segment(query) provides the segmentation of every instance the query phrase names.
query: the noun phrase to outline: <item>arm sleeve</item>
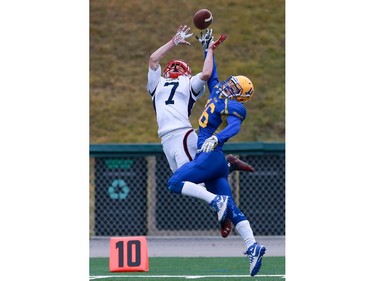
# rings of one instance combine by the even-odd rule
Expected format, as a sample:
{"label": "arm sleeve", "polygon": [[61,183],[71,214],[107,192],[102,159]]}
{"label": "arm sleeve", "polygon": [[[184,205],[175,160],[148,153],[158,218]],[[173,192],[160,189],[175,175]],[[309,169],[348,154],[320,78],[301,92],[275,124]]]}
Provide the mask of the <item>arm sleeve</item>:
{"label": "arm sleeve", "polygon": [[238,134],[239,133],[242,122],[242,121],[240,118],[230,115],[227,118],[227,125],[223,130],[216,134],[216,136],[218,139],[219,143],[222,143],[227,141],[232,137]]}
{"label": "arm sleeve", "polygon": [[246,109],[243,104],[239,103],[239,102],[231,103],[227,110],[229,112],[226,119],[227,123],[227,125],[223,130],[216,134],[217,137],[220,143],[226,142],[229,139],[234,136],[238,134],[240,130],[242,122],[245,120],[246,116]]}
{"label": "arm sleeve", "polygon": [[148,73],[147,90],[150,96],[153,96],[155,92],[155,90],[159,82],[159,81],[161,74],[161,69],[160,64],[159,66],[156,70],[152,70],[151,68],[148,69]]}
{"label": "arm sleeve", "polygon": [[207,82],[199,78],[200,77],[200,73],[197,74],[191,78],[191,91],[194,98],[196,100],[202,96],[204,96],[203,95],[205,91],[205,83]]}
{"label": "arm sleeve", "polygon": [[[207,82],[208,88],[210,93],[214,92],[213,91],[214,86],[218,84],[220,81],[219,82],[218,72],[217,70],[215,57],[213,54],[213,68],[212,73],[208,81]],[[204,58],[206,58],[207,54],[207,52],[204,52]]]}

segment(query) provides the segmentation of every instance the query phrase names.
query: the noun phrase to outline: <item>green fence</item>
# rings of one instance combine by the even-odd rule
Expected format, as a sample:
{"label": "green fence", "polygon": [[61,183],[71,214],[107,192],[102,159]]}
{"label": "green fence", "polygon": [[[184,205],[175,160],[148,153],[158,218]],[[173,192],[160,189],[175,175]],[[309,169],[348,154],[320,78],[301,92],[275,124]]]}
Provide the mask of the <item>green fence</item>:
{"label": "green fence", "polygon": [[[177,195],[168,191],[165,184],[172,174],[160,144],[99,144],[90,146],[90,236],[154,235],[161,236],[212,235],[217,236],[219,226],[214,214],[205,203],[194,198]],[[229,179],[232,188],[233,196],[240,209],[247,215],[255,235],[285,235],[285,143],[229,143],[224,146],[224,153],[229,154],[234,154],[242,160],[252,165],[255,169],[255,173],[237,172],[230,174]]]}

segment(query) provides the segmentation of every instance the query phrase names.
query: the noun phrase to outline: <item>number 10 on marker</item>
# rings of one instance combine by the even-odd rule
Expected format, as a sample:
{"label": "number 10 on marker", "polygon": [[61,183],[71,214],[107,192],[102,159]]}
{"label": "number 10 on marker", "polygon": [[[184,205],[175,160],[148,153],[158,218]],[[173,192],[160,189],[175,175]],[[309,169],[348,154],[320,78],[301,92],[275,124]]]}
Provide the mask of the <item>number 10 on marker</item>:
{"label": "number 10 on marker", "polygon": [[147,241],[145,236],[136,236],[132,237],[112,237],[110,240],[110,257],[109,261],[110,271],[113,272],[142,271],[148,271],[149,266],[148,259],[148,252]]}
{"label": "number 10 on marker", "polygon": [[[118,267],[124,267],[124,257],[126,261],[126,265],[129,267],[135,267],[140,266],[141,262],[141,244],[139,240],[129,240],[131,241],[127,241],[126,245],[125,250],[126,253],[124,253],[124,241],[118,241],[116,244],[116,249],[118,249]],[[126,258],[125,257],[126,254]]]}

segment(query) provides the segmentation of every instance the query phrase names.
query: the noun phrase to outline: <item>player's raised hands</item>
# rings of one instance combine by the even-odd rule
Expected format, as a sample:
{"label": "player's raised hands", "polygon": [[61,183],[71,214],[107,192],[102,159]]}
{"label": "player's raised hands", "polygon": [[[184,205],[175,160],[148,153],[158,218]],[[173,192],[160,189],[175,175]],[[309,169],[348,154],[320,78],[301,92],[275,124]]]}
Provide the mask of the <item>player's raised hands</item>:
{"label": "player's raised hands", "polygon": [[203,48],[204,52],[205,52],[210,48],[213,50],[221,44],[227,37],[227,35],[225,34],[220,35],[219,39],[215,41],[214,42],[214,38],[212,35],[212,29],[206,29],[206,33],[200,32],[200,37],[196,36],[196,39],[199,41]]}
{"label": "player's raised hands", "polygon": [[186,25],[181,25],[177,31],[177,32],[172,38],[175,45],[182,44],[190,45],[192,44],[187,41],[184,39],[188,38],[193,35],[193,33],[187,34],[190,30],[190,29],[191,28]]}
{"label": "player's raised hands", "polygon": [[215,41],[213,41],[213,36],[211,41],[209,47],[210,48],[212,48],[210,49],[215,50],[215,48],[221,44],[227,37],[227,35],[225,34],[221,34],[223,35],[220,35],[219,39]]}
{"label": "player's raised hands", "polygon": [[200,37],[196,36],[196,38],[200,43],[202,46],[204,52],[206,52],[208,48],[210,43],[213,39],[212,34],[212,29],[206,29],[206,31],[204,34],[201,30],[200,35]]}

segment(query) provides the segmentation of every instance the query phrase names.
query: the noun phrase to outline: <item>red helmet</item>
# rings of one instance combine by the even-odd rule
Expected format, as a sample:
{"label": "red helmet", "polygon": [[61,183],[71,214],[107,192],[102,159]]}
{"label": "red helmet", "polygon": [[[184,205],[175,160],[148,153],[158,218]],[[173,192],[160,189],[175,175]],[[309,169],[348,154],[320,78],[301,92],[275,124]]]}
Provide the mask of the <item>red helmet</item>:
{"label": "red helmet", "polygon": [[176,78],[181,75],[191,77],[191,69],[189,65],[184,61],[179,59],[174,59],[170,61],[169,61],[166,66],[164,70],[163,75],[166,78]]}

